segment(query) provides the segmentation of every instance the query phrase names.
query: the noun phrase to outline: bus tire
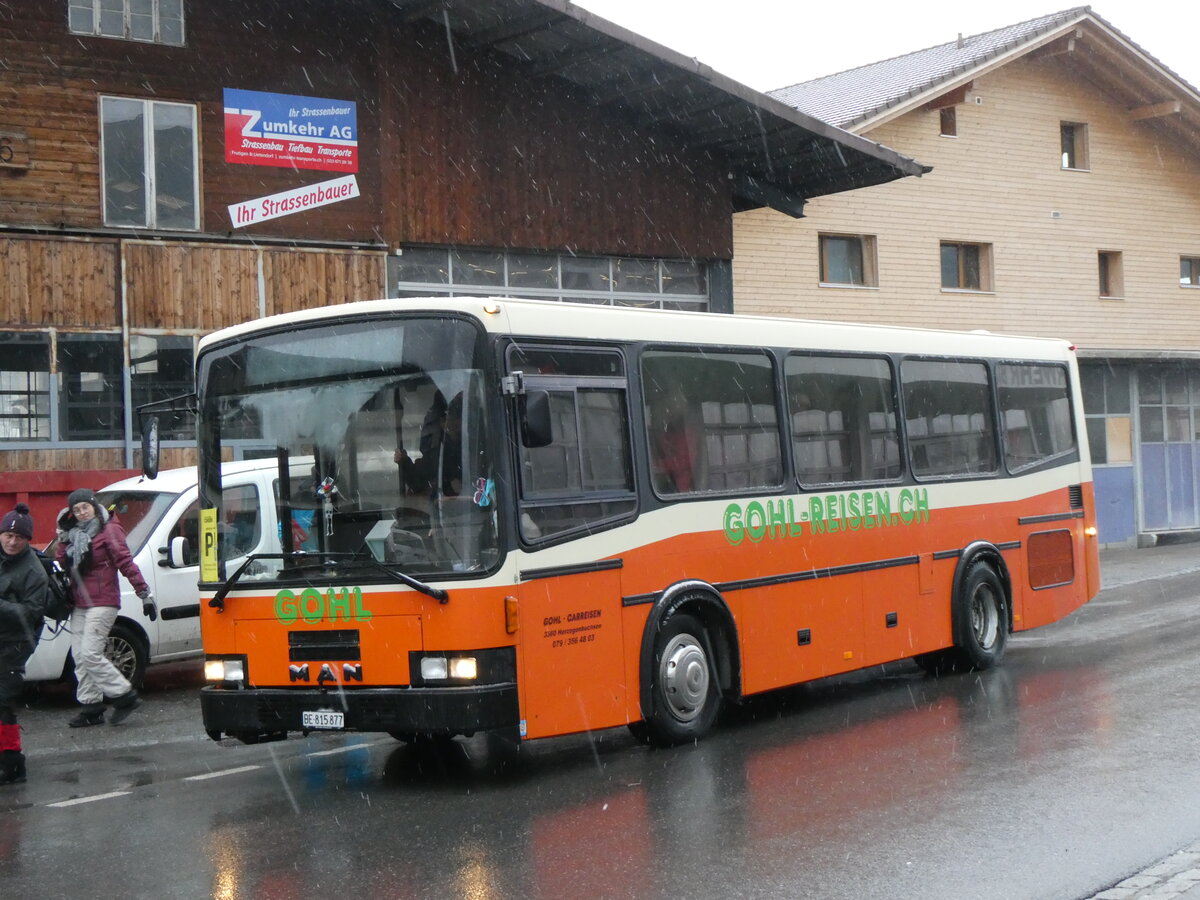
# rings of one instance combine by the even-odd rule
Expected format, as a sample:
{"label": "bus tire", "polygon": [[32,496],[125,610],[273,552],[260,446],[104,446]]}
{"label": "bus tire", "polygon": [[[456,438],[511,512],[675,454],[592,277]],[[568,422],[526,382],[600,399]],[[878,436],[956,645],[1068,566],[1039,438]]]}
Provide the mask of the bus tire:
{"label": "bus tire", "polygon": [[[704,628],[699,619],[687,613],[674,613],[664,620],[654,641],[650,708],[644,720],[645,739],[656,746],[669,746],[697,740],[709,730],[716,718],[720,695],[713,661],[709,657]],[[631,730],[636,736],[644,729],[633,726]]]}
{"label": "bus tire", "polygon": [[1008,601],[1001,579],[991,565],[982,560],[972,564],[964,577],[961,590],[956,597],[956,645],[954,653],[957,662],[966,670],[987,670],[1000,663],[1005,651],[1008,633]]}

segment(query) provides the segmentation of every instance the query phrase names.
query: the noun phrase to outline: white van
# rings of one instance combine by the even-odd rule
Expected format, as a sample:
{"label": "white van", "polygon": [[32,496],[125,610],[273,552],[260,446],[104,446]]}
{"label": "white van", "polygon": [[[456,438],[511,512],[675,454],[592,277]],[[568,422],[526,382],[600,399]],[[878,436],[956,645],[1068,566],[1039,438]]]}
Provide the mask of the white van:
{"label": "white van", "polygon": [[[96,492],[99,499],[116,517],[126,531],[131,554],[153,592],[159,611],[158,621],[151,621],[142,614],[142,605],[127,580],[121,575],[121,608],[106,648],[107,654],[130,681],[139,685],[148,664],[196,658],[202,656],[198,592],[198,498],[196,466],[162,471],[153,481],[138,476],[115,482]],[[225,539],[238,548],[228,562],[235,570],[240,559],[253,552],[279,553],[279,545],[273,493],[278,464],[272,459],[225,463],[222,472]],[[49,681],[71,676],[73,670],[67,626],[56,631],[48,621],[38,647],[26,665],[25,681]],[[177,555],[182,565],[172,565],[168,553],[174,538],[187,539]]]}

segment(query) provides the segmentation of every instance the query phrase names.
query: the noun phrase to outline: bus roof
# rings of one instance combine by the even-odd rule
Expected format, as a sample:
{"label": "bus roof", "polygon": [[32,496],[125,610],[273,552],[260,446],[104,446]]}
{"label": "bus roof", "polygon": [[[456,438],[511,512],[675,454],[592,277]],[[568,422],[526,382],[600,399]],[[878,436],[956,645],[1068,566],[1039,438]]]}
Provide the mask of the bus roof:
{"label": "bus roof", "polygon": [[953,355],[1060,360],[1071,357],[1073,349],[1065,340],[991,333],[984,331],[959,331],[703,312],[653,310],[541,300],[471,297],[432,297],[363,301],[280,314],[219,330],[201,339],[200,353],[219,343],[245,338],[261,331],[313,325],[323,322],[422,311],[465,314],[479,321],[489,332],[534,337],[682,343],[719,346],[781,346],[825,350]]}

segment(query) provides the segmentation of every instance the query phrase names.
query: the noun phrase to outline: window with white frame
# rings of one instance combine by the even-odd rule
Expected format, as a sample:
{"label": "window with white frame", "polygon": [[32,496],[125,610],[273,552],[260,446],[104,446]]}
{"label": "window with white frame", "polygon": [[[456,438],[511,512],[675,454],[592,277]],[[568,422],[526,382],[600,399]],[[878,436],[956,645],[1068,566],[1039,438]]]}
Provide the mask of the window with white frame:
{"label": "window with white frame", "polygon": [[878,286],[875,244],[875,237],[870,235],[821,234],[819,238],[820,252],[820,283],[827,285]]}
{"label": "window with white frame", "polygon": [[183,0],[68,0],[68,22],[71,33],[174,45],[184,45]]}
{"label": "window with white frame", "polygon": [[709,289],[706,263],[696,260],[571,255],[547,252],[413,246],[403,248],[389,260],[389,286],[396,296],[503,296],[619,306],[704,311],[709,307]]}
{"label": "window with white frame", "polygon": [[197,119],[195,105],[105,96],[101,98],[101,151],[103,175],[104,221],[106,225],[141,227],[169,230],[199,230]]}

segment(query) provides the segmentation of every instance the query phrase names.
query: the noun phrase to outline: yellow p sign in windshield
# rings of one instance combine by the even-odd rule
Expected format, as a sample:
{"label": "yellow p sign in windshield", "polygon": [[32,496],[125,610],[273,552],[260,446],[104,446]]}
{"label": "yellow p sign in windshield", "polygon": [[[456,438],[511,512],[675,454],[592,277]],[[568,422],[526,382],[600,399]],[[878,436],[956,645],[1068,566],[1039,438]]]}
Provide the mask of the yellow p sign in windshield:
{"label": "yellow p sign in windshield", "polygon": [[201,545],[200,552],[200,578],[202,582],[215,582],[218,578],[217,537],[217,510],[213,508],[201,509],[199,515],[199,532]]}

